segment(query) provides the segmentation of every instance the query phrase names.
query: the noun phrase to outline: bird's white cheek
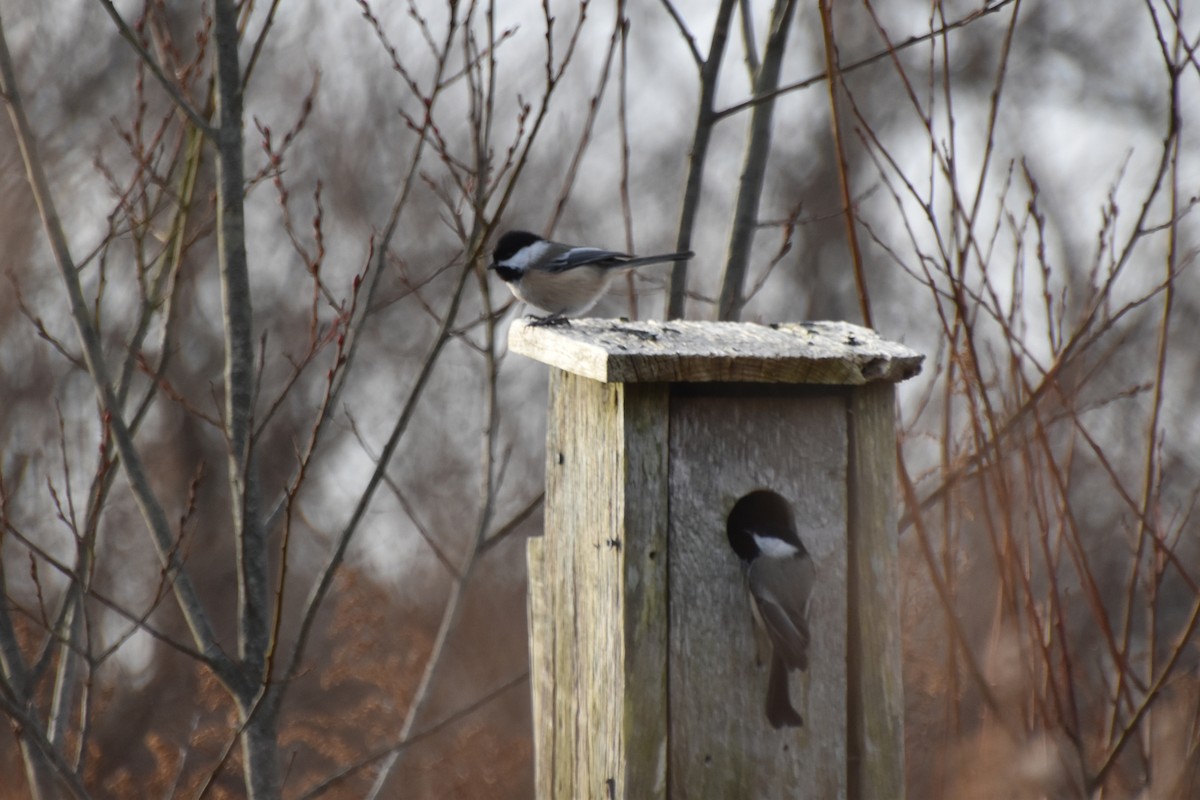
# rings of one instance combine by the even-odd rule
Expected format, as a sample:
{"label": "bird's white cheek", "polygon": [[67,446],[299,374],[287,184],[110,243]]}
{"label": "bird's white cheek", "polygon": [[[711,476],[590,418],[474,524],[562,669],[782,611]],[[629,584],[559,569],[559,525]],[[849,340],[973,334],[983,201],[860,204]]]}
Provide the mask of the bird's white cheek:
{"label": "bird's white cheek", "polygon": [[551,247],[550,242],[539,241],[525,247],[503,262],[507,266],[509,266],[523,270],[538,262]]}
{"label": "bird's white cheek", "polygon": [[760,552],[765,556],[771,558],[786,558],[796,555],[798,551],[795,546],[779,538],[767,536],[762,536],[758,534],[753,534],[753,537]]}

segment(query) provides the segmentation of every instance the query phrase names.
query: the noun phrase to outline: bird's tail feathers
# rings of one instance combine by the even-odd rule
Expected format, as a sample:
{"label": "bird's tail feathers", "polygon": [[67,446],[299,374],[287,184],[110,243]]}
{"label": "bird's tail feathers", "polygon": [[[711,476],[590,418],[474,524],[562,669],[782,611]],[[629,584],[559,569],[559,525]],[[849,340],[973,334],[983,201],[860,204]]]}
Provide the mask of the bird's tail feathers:
{"label": "bird's tail feathers", "polygon": [[614,265],[616,268],[623,269],[633,268],[652,264],[691,259],[695,254],[691,251],[680,252],[637,257]]}
{"label": "bird's tail feathers", "polygon": [[788,668],[779,654],[773,651],[768,681],[765,709],[769,723],[776,729],[784,727],[803,727],[803,718],[791,704],[788,680]]}

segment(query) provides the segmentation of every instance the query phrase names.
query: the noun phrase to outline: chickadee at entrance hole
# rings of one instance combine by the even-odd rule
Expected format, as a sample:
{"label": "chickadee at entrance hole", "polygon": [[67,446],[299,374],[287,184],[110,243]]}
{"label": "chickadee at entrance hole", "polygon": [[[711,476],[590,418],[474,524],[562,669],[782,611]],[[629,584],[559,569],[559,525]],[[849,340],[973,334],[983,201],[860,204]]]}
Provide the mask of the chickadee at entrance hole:
{"label": "chickadee at entrance hole", "polygon": [[803,551],[804,547],[796,534],[792,508],[786,499],[774,491],[761,488],[744,495],[736,502],[727,519],[726,529],[729,546],[742,561],[750,561],[762,554],[755,539],[757,533],[761,542],[764,537],[777,538]]}
{"label": "chickadee at entrance hole", "polygon": [[764,708],[767,721],[775,729],[801,727],[804,719],[791,703],[788,676],[793,671],[808,671],[810,635],[808,608],[816,577],[813,562],[798,535],[791,506],[783,497],[771,490],[755,490],[740,498],[729,513],[726,530],[729,545],[742,562],[756,623],[766,631],[771,642],[771,662]]}

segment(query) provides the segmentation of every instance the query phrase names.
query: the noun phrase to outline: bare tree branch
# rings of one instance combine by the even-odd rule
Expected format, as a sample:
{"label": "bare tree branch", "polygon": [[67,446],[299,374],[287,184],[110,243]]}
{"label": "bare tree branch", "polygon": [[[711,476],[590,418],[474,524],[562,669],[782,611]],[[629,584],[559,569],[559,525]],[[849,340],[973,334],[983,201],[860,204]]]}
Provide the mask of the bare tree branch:
{"label": "bare tree branch", "polygon": [[387,757],[397,755],[412,746],[476,712],[510,689],[519,686],[528,681],[529,674],[526,670],[467,705],[457,710],[413,735],[401,738],[364,756],[354,763],[344,766],[299,796],[298,800],[312,800],[322,796],[343,779]]}
{"label": "bare tree branch", "polygon": [[[713,128],[715,124],[714,106],[720,70],[728,41],[730,20],[737,0],[722,0],[718,10],[707,58],[701,59],[692,41],[700,76],[700,93],[695,126],[689,157],[689,164],[676,242],[676,251],[690,251],[693,233],[702,195],[704,171]],[[678,261],[673,264],[667,290],[667,306],[665,316],[668,320],[684,316],[687,296],[688,261]],[[669,2],[667,8],[676,16]]]}
{"label": "bare tree branch", "polygon": [[211,138],[215,132],[203,115],[197,111],[181,93],[173,81],[167,77],[152,55],[143,47],[137,36],[121,16],[113,4],[112,0],[98,0],[115,24],[119,33],[132,47],[173,102],[189,119],[195,128]]}
{"label": "bare tree branch", "polygon": [[824,49],[826,64],[826,74],[836,78],[827,82],[829,93],[830,116],[838,167],[838,174],[846,236],[852,266],[854,271],[860,311],[864,324],[869,328],[873,327],[871,308],[862,257],[856,227],[856,215],[851,196],[851,186],[850,169],[843,136],[838,91],[842,79],[839,64],[839,57],[833,29],[832,8],[829,0],[820,0],[819,5],[824,41]]}
{"label": "bare tree branch", "polygon": [[[745,301],[742,293],[751,253],[754,235],[758,227],[758,211],[771,149],[771,138],[774,100],[766,100],[754,107],[746,149],[719,301],[718,316],[720,320],[737,320]],[[769,35],[761,67],[755,81],[755,96],[765,96],[777,87],[795,8],[797,0],[776,0],[772,12]]]}
{"label": "bare tree branch", "polygon": [[70,301],[71,315],[82,345],[86,364],[94,382],[101,406],[112,429],[115,442],[132,491],[168,573],[174,577],[172,582],[178,602],[198,647],[213,664],[218,676],[230,685],[237,685],[241,682],[237,670],[219,646],[195,588],[176,554],[171,529],[163,509],[149,484],[145,469],[124,419],[108,373],[102,350],[79,279],[36,147],[36,140],[25,114],[3,28],[0,21],[0,77],[4,94],[25,164],[30,185]]}
{"label": "bare tree branch", "polygon": [[[924,34],[913,36],[895,45],[866,57],[842,66],[841,73],[845,75],[880,61],[894,57],[895,53],[944,36],[953,31],[964,27],[1011,4],[1017,0],[997,0],[997,1],[942,27]],[[828,79],[829,73],[825,71],[806,78],[760,94],[756,92],[752,98],[715,112],[716,121],[749,109],[759,104],[797,90],[805,89]]]}

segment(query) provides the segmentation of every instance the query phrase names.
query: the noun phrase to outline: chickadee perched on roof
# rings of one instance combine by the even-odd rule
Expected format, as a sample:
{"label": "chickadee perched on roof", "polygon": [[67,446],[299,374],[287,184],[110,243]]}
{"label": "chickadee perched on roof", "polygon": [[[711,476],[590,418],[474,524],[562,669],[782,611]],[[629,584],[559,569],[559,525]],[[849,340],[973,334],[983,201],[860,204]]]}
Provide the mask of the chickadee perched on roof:
{"label": "chickadee perched on roof", "polygon": [[740,499],[727,518],[727,534],[731,545],[743,562],[756,619],[765,629],[772,644],[772,655],[765,706],[766,717],[773,728],[803,726],[803,717],[792,707],[789,693],[788,676],[792,670],[807,670],[810,633],[808,622],[808,606],[815,578],[814,566],[795,529],[790,508],[783,498],[771,491],[756,491]]}
{"label": "chickadee perched on roof", "polygon": [[527,231],[510,231],[501,236],[495,248],[489,269],[495,271],[518,299],[549,312],[547,316],[536,320],[535,325],[556,324],[590,309],[604,293],[613,277],[620,272],[651,264],[689,259],[695,254],[689,251],[640,257],[620,252],[585,246],[576,246],[550,241]]}

